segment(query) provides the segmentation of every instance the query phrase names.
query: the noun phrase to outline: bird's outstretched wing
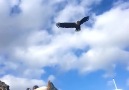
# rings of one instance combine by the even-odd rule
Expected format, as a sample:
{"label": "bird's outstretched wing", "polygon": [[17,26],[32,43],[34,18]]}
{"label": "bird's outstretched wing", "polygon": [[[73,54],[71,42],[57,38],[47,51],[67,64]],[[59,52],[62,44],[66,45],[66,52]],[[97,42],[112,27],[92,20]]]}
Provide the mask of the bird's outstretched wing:
{"label": "bird's outstretched wing", "polygon": [[68,28],[76,28],[76,23],[57,23],[57,25],[56,23],[57,27]]}
{"label": "bird's outstretched wing", "polygon": [[89,20],[89,16],[85,17],[80,20],[80,25]]}

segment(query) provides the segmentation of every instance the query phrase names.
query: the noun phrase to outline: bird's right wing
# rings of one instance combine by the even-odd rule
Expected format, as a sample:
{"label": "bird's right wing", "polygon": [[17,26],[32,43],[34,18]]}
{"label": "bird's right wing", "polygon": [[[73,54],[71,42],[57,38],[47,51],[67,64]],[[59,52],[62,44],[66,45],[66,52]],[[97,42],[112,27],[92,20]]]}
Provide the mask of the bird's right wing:
{"label": "bird's right wing", "polygon": [[76,23],[57,23],[57,25],[56,23],[57,27],[68,28],[76,28]]}

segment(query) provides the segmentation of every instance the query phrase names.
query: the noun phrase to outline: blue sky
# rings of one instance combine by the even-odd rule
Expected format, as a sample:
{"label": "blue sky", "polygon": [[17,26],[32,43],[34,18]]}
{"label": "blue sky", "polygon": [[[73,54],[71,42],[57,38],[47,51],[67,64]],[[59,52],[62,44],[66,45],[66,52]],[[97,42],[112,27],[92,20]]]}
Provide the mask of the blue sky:
{"label": "blue sky", "polygon": [[[0,0],[0,15],[1,19],[0,24],[0,79],[10,85],[11,90],[24,90],[28,87],[32,88],[31,87],[36,84],[42,86],[46,85],[48,80],[51,80],[54,84],[59,90],[114,90],[114,85],[112,79],[114,78],[118,87],[123,90],[129,90],[129,60],[128,62],[129,54],[129,22],[128,18],[129,14],[129,0],[52,0]],[[74,29],[58,28],[56,26],[56,22],[76,21],[87,15],[91,15],[89,21],[82,25],[82,30],[76,33]]]}

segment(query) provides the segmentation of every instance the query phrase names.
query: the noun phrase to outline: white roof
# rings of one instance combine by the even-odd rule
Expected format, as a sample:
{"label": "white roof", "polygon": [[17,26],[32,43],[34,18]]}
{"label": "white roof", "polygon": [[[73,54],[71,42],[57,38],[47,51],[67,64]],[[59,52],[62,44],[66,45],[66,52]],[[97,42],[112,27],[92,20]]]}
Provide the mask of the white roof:
{"label": "white roof", "polygon": [[47,87],[45,86],[41,86],[43,87],[40,87],[34,90],[47,90]]}

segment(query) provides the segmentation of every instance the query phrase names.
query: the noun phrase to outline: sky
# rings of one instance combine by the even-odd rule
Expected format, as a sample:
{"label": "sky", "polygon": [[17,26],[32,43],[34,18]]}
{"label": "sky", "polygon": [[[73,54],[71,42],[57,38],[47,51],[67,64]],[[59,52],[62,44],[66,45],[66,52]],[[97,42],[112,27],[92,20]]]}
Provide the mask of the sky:
{"label": "sky", "polygon": [[[47,84],[48,80],[51,80],[58,89],[59,90],[114,90],[115,88],[112,79],[114,78],[116,82],[118,88],[124,90],[129,90],[129,26],[129,0],[0,0],[0,79],[9,85],[11,90],[25,90],[29,87],[33,87],[34,85],[43,86]],[[74,22],[81,19],[86,16],[90,16],[89,20],[81,26],[81,31],[77,32],[73,29],[60,28],[56,27],[56,22]]]}

